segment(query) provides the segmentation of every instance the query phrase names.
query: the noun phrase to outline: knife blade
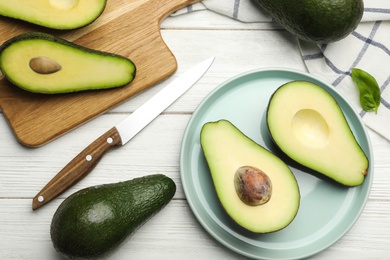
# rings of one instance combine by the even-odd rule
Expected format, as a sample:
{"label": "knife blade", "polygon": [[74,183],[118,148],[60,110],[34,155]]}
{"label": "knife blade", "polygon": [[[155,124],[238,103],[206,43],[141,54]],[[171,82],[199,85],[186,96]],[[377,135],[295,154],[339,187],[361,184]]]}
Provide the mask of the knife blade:
{"label": "knife blade", "polygon": [[33,199],[32,204],[32,209],[35,210],[43,206],[71,187],[82,179],[92,171],[106,152],[115,147],[123,145],[130,141],[133,137],[152,121],[178,98],[182,95],[202,77],[207,71],[214,61],[214,56],[198,64],[177,78],[161,90],[121,122],[110,129],[105,133],[99,137],[89,145],[75,157],[42,188]]}

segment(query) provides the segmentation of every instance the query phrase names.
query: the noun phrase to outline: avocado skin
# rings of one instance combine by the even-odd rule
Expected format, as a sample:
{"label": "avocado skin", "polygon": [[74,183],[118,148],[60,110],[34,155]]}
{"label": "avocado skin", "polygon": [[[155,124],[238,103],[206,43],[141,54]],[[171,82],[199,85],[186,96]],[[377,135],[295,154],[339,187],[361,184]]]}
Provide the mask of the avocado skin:
{"label": "avocado skin", "polygon": [[288,31],[300,39],[311,42],[320,43],[328,43],[337,41],[343,39],[353,31],[358,25],[363,15],[364,4],[363,0],[255,0],[263,9],[283,27]]}
{"label": "avocado skin", "polygon": [[52,220],[50,232],[52,241],[54,246],[57,251],[66,256],[72,258],[94,258],[104,256],[111,252],[148,220],[168,204],[173,197],[176,191],[176,186],[173,180],[161,174],[156,174],[133,179],[128,181],[85,188],[73,194],[63,201],[55,213]]}

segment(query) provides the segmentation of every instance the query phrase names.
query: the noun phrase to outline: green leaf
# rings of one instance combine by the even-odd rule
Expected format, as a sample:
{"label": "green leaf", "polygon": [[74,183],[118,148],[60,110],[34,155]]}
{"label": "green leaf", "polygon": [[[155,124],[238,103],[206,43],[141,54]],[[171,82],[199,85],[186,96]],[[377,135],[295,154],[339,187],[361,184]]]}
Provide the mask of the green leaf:
{"label": "green leaf", "polygon": [[377,113],[380,102],[380,89],[378,84],[374,77],[368,73],[363,70],[356,68],[352,68],[352,78],[359,90],[360,94],[360,104],[364,110],[369,112],[373,111]]}

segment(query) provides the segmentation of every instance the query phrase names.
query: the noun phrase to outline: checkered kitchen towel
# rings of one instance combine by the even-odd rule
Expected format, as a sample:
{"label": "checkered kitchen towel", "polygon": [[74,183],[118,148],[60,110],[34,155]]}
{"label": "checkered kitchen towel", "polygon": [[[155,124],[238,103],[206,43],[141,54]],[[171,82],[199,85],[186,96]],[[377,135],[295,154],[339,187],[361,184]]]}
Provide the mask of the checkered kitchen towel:
{"label": "checkered kitchen towel", "polygon": [[[319,77],[328,82],[338,89],[341,94],[349,100],[361,117],[366,125],[390,141],[390,0],[364,0],[365,6],[363,18],[357,29],[344,39],[334,43],[318,45],[306,42],[299,41],[300,50],[304,61],[310,73]],[[193,11],[203,10],[207,9],[243,22],[258,22],[271,21],[272,19],[251,0],[203,0],[201,3],[195,4],[179,11],[175,15]],[[350,75],[351,71],[354,67],[362,69],[371,74],[377,81],[381,90],[381,102],[377,115],[373,112],[365,112],[361,107],[359,101],[359,92]]]}

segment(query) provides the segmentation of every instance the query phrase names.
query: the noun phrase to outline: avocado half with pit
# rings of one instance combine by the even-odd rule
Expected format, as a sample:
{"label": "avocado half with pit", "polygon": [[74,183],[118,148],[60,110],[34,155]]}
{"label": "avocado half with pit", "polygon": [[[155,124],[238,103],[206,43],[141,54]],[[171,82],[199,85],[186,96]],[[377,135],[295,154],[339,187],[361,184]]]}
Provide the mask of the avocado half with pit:
{"label": "avocado half with pit", "polygon": [[200,136],[200,141],[211,175],[218,199],[228,215],[240,226],[255,233],[266,233],[278,231],[288,226],[296,216],[300,203],[300,191],[295,177],[290,169],[283,161],[248,137],[230,122],[226,120],[222,120],[214,122],[209,122],[203,125]]}
{"label": "avocado half with pit", "polygon": [[136,66],[131,60],[125,57],[111,53],[94,50],[75,44],[49,34],[34,32],[19,35],[5,42],[0,48],[0,68],[7,79],[15,85],[28,91],[37,93],[52,94],[120,87],[128,84],[134,79],[136,71]]}
{"label": "avocado half with pit", "polygon": [[25,21],[45,27],[55,29],[68,30],[83,27],[93,22],[101,15],[105,8],[107,0],[0,0],[0,15],[3,16]]}
{"label": "avocado half with pit", "polygon": [[348,186],[357,186],[362,184],[367,173],[369,162],[364,152],[355,138],[342,110],[336,100],[323,88],[313,83],[305,81],[292,81],[283,85],[276,90],[269,101],[266,118],[269,131],[272,138],[278,147],[288,156],[295,161],[302,165],[328,177],[341,184]]}

